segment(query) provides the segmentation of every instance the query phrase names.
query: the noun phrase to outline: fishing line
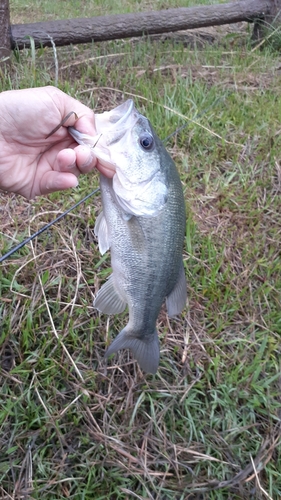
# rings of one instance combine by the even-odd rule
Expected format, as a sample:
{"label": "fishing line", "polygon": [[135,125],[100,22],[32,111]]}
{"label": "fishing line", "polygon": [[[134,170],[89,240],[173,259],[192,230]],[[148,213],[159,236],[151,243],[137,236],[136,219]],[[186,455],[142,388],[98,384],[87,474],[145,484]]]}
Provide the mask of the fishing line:
{"label": "fishing line", "polygon": [[[4,261],[28,243],[34,239],[60,220],[77,207],[99,191],[100,188],[97,188],[87,195],[81,200],[60,215],[52,221],[14,247],[10,249],[7,253],[0,257],[0,263]],[[206,114],[208,110],[217,105],[221,100],[225,99],[226,95],[216,99],[212,104],[196,115],[194,119],[188,119],[189,121],[175,130],[172,134],[168,135],[162,142],[166,142],[188,126],[189,126],[192,121],[196,120]],[[47,137],[56,131],[69,117],[73,112],[70,112],[64,119]]]}
{"label": "fishing line", "polygon": [[184,124],[178,128],[172,133],[165,138],[162,142],[164,143],[165,142],[176,135],[185,128],[191,124],[189,123],[199,119],[197,118],[199,118],[206,114],[209,110],[210,109],[216,106],[221,100],[225,99],[226,96],[225,96],[217,98],[210,106],[209,106],[202,110],[199,114],[195,115],[195,117],[191,119],[187,118],[188,122]]}

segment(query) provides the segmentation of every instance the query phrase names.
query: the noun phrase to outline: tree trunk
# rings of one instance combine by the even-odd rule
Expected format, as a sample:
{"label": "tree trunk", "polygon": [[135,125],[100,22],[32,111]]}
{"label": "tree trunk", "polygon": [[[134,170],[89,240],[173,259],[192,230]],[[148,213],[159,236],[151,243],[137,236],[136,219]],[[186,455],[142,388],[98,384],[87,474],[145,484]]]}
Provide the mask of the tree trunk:
{"label": "tree trunk", "polygon": [[0,0],[0,64],[10,62],[11,42],[10,29],[9,6],[9,0]]}
{"label": "tree trunk", "polygon": [[281,24],[281,0],[269,0],[270,7],[265,13],[264,18],[257,20],[254,24],[252,39],[255,41],[259,41],[267,35],[269,31],[275,28]]}
{"label": "tree trunk", "polygon": [[36,46],[51,46],[50,36],[57,46],[82,43],[140,36],[144,34],[154,34],[210,26],[234,23],[242,21],[254,21],[265,16],[270,12],[271,2],[276,0],[239,0],[241,1],[222,4],[184,8],[177,8],[159,11],[95,17],[91,18],[83,18],[26,24],[19,24],[11,26],[12,38],[12,47],[22,48],[31,45],[28,36],[33,37]]}

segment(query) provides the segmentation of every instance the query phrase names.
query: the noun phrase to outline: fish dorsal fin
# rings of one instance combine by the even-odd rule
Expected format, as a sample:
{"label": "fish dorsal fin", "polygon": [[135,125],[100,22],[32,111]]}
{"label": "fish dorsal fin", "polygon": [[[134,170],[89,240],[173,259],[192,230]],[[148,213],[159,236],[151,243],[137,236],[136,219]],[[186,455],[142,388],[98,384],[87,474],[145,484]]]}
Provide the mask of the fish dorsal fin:
{"label": "fish dorsal fin", "polygon": [[187,294],[187,289],[186,280],[183,263],[182,261],[181,264],[178,279],[175,286],[172,291],[166,299],[167,312],[169,317],[175,316],[180,313],[186,304]]}
{"label": "fish dorsal fin", "polygon": [[99,250],[102,256],[110,247],[110,242],[108,228],[106,220],[102,211],[98,216],[95,223],[94,232],[98,239]]}
{"label": "fish dorsal fin", "polygon": [[114,284],[113,273],[107,281],[106,281],[98,292],[96,297],[92,305],[101,312],[108,314],[115,314],[123,312],[125,310],[127,303],[123,299],[115,288]]}

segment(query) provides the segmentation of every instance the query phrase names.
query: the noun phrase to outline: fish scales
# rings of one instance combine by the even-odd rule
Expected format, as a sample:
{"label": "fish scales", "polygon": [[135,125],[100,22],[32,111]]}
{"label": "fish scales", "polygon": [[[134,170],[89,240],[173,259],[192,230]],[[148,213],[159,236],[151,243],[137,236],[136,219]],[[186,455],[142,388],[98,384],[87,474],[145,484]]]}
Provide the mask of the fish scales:
{"label": "fish scales", "polygon": [[[149,151],[143,151],[137,145],[138,137],[153,138],[153,147],[151,157],[154,166],[152,174],[147,183],[157,181],[148,195],[154,208],[154,213],[144,195],[146,206],[143,216],[138,214],[141,203],[130,202],[130,193],[138,197],[138,191],[134,184],[130,192],[130,184],[133,174],[124,181],[122,171],[120,175],[122,183],[121,190],[115,180],[100,175],[103,212],[98,218],[95,228],[102,254],[110,247],[113,273],[97,294],[94,305],[99,310],[108,314],[113,314],[123,311],[128,304],[129,322],[110,345],[105,355],[107,357],[121,349],[130,348],[143,370],[155,374],[159,363],[159,345],[156,322],[162,305],[166,297],[168,314],[172,316],[179,313],[186,303],[186,285],[182,257],[182,253],[185,230],[185,206],[181,182],[174,163],[148,121],[132,107],[129,115],[134,117],[130,139],[133,148],[137,149],[131,157],[128,151],[121,157],[124,161],[129,159],[128,168],[136,161],[138,183],[145,185],[140,170],[143,164],[148,171]],[[124,135],[118,130],[119,141],[114,139],[114,131],[110,130],[109,148],[113,149],[113,144],[122,143]],[[124,201],[116,194],[115,184],[117,184],[117,192],[123,196],[122,186],[126,185]],[[115,109],[117,118],[114,124],[118,127],[118,112],[122,105]],[[156,194],[154,200],[154,190],[159,186],[160,195]],[[71,131],[75,139],[79,142],[75,132]],[[120,113],[124,124],[124,111]],[[128,100],[125,104],[125,113],[128,107]],[[122,161],[116,167],[122,169]],[[110,161],[114,158],[113,150]]]}

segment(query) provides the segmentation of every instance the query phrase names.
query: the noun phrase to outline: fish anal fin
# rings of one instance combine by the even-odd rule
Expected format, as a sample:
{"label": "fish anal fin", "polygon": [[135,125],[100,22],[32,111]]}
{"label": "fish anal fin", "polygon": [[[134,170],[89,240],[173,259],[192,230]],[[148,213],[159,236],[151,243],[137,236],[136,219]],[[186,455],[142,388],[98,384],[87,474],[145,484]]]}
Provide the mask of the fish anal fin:
{"label": "fish anal fin", "polygon": [[166,299],[166,303],[168,315],[170,317],[176,316],[176,315],[181,313],[186,304],[187,294],[187,290],[186,279],[184,270],[183,261],[180,267],[179,276],[175,286],[172,291]]}
{"label": "fish anal fin", "polygon": [[114,285],[113,274],[112,274],[107,281],[106,281],[98,292],[96,297],[93,303],[93,306],[103,313],[108,314],[115,314],[123,312],[125,309],[127,304],[117,291]]}
{"label": "fish anal fin", "polygon": [[145,337],[142,339],[133,335],[134,333],[127,331],[125,327],[114,340],[105,353],[105,358],[107,358],[111,355],[122,349],[129,349],[132,351],[133,355],[143,370],[148,373],[155,374],[158,368],[160,355],[158,335],[156,329],[154,332],[149,338]]}
{"label": "fish anal fin", "polygon": [[103,213],[103,210],[98,216],[95,223],[94,232],[98,239],[99,250],[102,256],[110,247],[110,242],[107,223]]}

